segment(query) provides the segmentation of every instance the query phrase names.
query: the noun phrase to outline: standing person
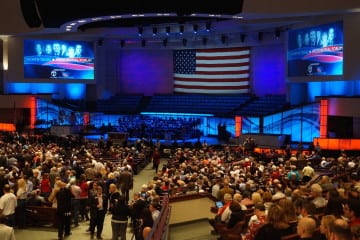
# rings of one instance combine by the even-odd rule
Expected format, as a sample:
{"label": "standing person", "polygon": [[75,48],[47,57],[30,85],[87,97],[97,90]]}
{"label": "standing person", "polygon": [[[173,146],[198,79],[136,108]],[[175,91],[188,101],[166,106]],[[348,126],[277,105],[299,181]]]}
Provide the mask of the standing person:
{"label": "standing person", "polygon": [[26,183],[24,179],[23,178],[19,178],[21,179],[18,179],[17,184],[18,187],[16,192],[17,202],[17,206],[15,211],[16,217],[17,226],[20,228],[25,228],[26,222],[26,217],[25,212],[27,203],[28,193],[26,187]]}
{"label": "standing person", "polygon": [[141,215],[145,208],[145,202],[143,198],[141,197],[141,193],[134,193],[133,198],[133,200],[130,205],[132,221],[132,226],[134,234],[136,240],[141,240],[142,238],[142,232],[140,232],[141,224]]}
{"label": "standing person", "polygon": [[87,221],[89,220],[88,211],[88,204],[89,188],[89,184],[87,183],[85,174],[81,174],[79,184],[80,190],[80,206],[79,211],[83,221]]}
{"label": "standing person", "polygon": [[159,172],[158,171],[159,166],[160,162],[160,153],[158,148],[155,148],[152,156],[153,165],[153,169],[155,169],[155,173]]}
{"label": "standing person", "polygon": [[116,195],[118,199],[114,199],[114,204],[111,209],[112,217],[111,221],[112,233],[112,240],[118,240],[118,236],[122,239],[120,240],[126,240],[126,231],[128,223],[128,218],[131,214],[130,209],[128,204],[125,200],[125,197],[121,195]]}
{"label": "standing person", "polygon": [[1,215],[6,219],[5,222],[9,227],[14,227],[15,221],[15,210],[17,206],[17,199],[15,195],[11,192],[11,188],[9,184],[5,184],[3,190],[3,196],[1,196],[0,201],[0,215]]}
{"label": "standing person", "polygon": [[[109,186],[109,191],[108,195],[109,203],[109,211],[112,212],[112,209],[117,201],[119,200],[120,195],[121,195],[119,191],[114,183],[111,183]],[[124,198],[125,200],[125,197]]]}
{"label": "standing person", "polygon": [[72,221],[75,227],[78,227],[79,225],[78,221],[79,221],[80,202],[80,197],[81,189],[77,184],[76,186],[76,182],[75,178],[72,178],[70,181],[70,189],[74,197],[71,199],[72,215]]}
{"label": "standing person", "polygon": [[125,197],[126,202],[130,201],[129,200],[129,192],[133,187],[133,178],[132,174],[129,170],[127,166],[126,166],[122,172],[120,173],[119,180],[118,179],[119,183],[120,189],[122,193]]}
{"label": "standing person", "polygon": [[108,204],[107,198],[105,194],[103,194],[103,190],[102,186],[98,185],[96,188],[96,193],[89,199],[90,203],[90,229],[91,239],[95,238],[94,237],[95,227],[97,228],[97,238],[98,240],[102,240],[103,239],[101,235],[102,233],[105,216],[107,209],[107,202]]}
{"label": "standing person", "polygon": [[308,161],[306,165],[302,170],[303,176],[302,180],[303,180],[304,183],[306,183],[311,180],[314,175],[315,175],[315,171],[311,166],[311,162]]}
{"label": "standing person", "polygon": [[60,180],[56,182],[57,187],[52,193],[49,197],[49,201],[54,201],[52,200],[56,199],[57,205],[57,212],[56,212],[58,224],[58,238],[59,240],[63,240],[65,235],[65,237],[72,235],[71,234],[71,199],[74,197],[70,189],[65,182],[64,182]]}

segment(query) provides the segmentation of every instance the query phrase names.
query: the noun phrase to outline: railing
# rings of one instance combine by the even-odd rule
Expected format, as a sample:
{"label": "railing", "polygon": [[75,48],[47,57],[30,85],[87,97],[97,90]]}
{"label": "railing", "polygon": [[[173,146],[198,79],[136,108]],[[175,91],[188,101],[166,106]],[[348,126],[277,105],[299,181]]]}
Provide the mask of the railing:
{"label": "railing", "polygon": [[163,196],[162,199],[162,208],[160,212],[159,216],[154,223],[152,229],[150,233],[145,240],[167,240],[168,238],[169,226],[168,222],[169,223],[171,208],[169,205],[169,197],[167,196]]}

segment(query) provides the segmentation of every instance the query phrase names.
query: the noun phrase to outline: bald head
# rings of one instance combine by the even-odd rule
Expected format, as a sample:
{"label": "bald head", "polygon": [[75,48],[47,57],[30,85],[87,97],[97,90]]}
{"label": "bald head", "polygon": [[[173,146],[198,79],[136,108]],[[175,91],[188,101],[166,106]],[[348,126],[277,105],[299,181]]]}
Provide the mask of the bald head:
{"label": "bald head", "polygon": [[352,236],[349,225],[346,221],[340,218],[335,220],[330,224],[329,229],[330,238],[332,239],[343,240],[347,240],[352,238]]}
{"label": "bald head", "polygon": [[312,237],[314,233],[316,230],[316,223],[314,219],[310,217],[304,217],[299,220],[297,228],[297,232],[298,234],[301,238]]}

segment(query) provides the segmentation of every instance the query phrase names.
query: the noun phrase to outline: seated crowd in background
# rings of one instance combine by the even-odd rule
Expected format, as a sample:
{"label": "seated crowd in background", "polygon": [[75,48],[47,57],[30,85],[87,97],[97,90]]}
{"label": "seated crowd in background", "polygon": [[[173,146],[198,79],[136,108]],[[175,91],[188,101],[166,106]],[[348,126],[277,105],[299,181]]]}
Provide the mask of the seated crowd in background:
{"label": "seated crowd in background", "polygon": [[[360,215],[359,197],[360,185],[358,176],[359,158],[347,156],[343,151],[340,156],[322,159],[317,165],[301,153],[295,156],[284,151],[279,153],[272,151],[262,153],[258,155],[244,155],[241,146],[234,147],[224,146],[217,148],[205,145],[196,148],[178,148],[172,153],[168,162],[162,166],[149,183],[145,183],[129,202],[130,214],[132,225],[140,239],[148,234],[161,206],[160,196],[165,195],[174,196],[185,193],[207,193],[217,200],[227,202],[216,214],[221,216],[214,218],[214,233],[218,233],[218,228],[231,235],[225,228],[231,229],[237,222],[248,221],[242,232],[237,235],[246,239],[261,239],[269,232],[276,232],[278,238],[291,233],[313,232],[304,226],[313,226],[312,221],[307,219],[299,226],[299,218],[310,218],[314,220],[317,228],[321,229],[322,217],[332,214],[336,219],[328,224],[327,231],[320,230],[321,234],[325,236],[337,234],[337,220],[342,219],[347,224],[339,223],[346,233],[351,230],[354,237],[359,235]],[[130,162],[132,157],[140,155],[151,159],[151,151],[156,147],[143,140],[138,141],[132,146],[118,146],[110,144],[97,145],[80,139],[65,141],[61,144],[43,136],[39,137],[18,136],[14,134],[4,136],[0,144],[0,157],[6,164],[0,168],[0,189],[9,184],[12,192],[16,195],[18,203],[26,201],[25,205],[18,204],[17,208],[23,208],[30,204],[56,207],[56,201],[49,202],[48,198],[56,187],[56,182],[60,180],[65,183],[74,191],[79,190],[71,185],[79,186],[81,192],[76,195],[80,202],[90,198],[93,186],[97,184],[102,186],[105,194],[110,198],[116,192],[125,196],[128,189],[124,188],[123,174],[128,171],[132,173]],[[320,182],[307,187],[306,184],[314,174],[314,167],[324,167],[332,174],[323,176]],[[87,208],[80,204],[78,209],[72,209],[73,215],[84,221],[89,219]],[[26,216],[17,211],[14,225],[21,226],[26,223]],[[300,169],[296,165],[297,158],[308,159],[307,165]],[[113,219],[114,225],[126,220],[122,217],[118,216]],[[245,211],[253,210],[252,216],[246,219]],[[102,160],[109,155],[117,161]],[[110,190],[110,184],[115,184],[115,190]],[[77,219],[72,218],[72,223],[77,226]],[[238,217],[231,216],[233,211]]]}

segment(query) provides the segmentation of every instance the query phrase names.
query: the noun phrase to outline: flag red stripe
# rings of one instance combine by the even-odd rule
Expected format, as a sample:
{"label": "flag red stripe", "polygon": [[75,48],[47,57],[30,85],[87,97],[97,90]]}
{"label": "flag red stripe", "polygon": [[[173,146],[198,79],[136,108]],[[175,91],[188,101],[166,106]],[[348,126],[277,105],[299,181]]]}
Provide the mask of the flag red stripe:
{"label": "flag red stripe", "polygon": [[220,48],[204,49],[198,49],[197,52],[201,53],[205,53],[222,52],[227,52],[242,51],[246,51],[250,49],[247,47],[234,47],[232,48]]}
{"label": "flag red stripe", "polygon": [[[250,88],[249,81],[250,69],[250,48],[246,47],[233,47],[231,48],[200,49],[196,50],[195,59],[195,72],[178,72],[174,74],[174,87],[176,92],[183,93],[199,92],[208,93],[241,93],[248,92]],[[239,86],[230,86],[232,85],[241,85]],[[188,61],[185,59],[184,64]]]}
{"label": "flag red stripe", "polygon": [[196,74],[213,75],[224,75],[229,74],[227,75],[232,74],[242,74],[249,73],[249,71],[247,70],[243,70],[241,71],[218,71],[214,72],[204,71],[196,71]]}
{"label": "flag red stripe", "polygon": [[223,78],[219,80],[220,79],[207,79],[189,78],[182,78],[174,77],[174,79],[178,81],[191,82],[224,82],[244,82],[249,81],[249,78],[243,78],[239,79],[239,78],[234,79],[228,78]]}
{"label": "flag red stripe", "polygon": [[196,56],[196,60],[222,60],[237,59],[248,58],[251,56],[247,55],[236,55],[232,56]]}
{"label": "flag red stripe", "polygon": [[234,90],[249,89],[249,87],[248,85],[242,86],[197,86],[181,85],[175,84],[174,86],[177,88],[194,89],[206,89],[213,90],[211,89],[217,90],[221,89],[222,90]]}

